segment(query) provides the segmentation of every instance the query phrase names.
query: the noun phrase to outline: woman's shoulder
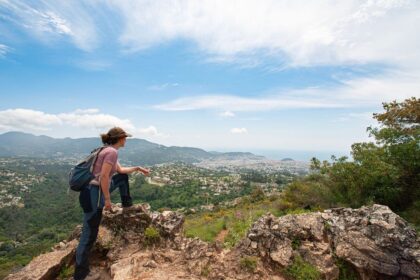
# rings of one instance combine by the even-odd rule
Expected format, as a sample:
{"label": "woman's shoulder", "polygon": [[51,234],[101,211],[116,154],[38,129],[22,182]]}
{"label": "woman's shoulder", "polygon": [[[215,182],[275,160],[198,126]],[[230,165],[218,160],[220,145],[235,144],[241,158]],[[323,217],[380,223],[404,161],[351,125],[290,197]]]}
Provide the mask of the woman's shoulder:
{"label": "woman's shoulder", "polygon": [[100,152],[105,155],[106,154],[116,154],[116,155],[118,154],[118,150],[111,146],[107,146]]}

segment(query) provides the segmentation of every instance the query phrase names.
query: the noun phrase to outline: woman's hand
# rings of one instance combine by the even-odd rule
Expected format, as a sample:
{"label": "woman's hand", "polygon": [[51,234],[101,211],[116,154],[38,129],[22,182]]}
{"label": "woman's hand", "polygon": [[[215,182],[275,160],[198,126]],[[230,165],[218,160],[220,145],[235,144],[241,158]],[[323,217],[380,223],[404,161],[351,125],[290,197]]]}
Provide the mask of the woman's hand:
{"label": "woman's hand", "polygon": [[138,166],[136,171],[138,171],[142,173],[146,176],[148,176],[150,174],[150,170],[142,167],[140,166]]}
{"label": "woman's hand", "polygon": [[110,199],[106,199],[105,202],[105,207],[104,207],[106,211],[112,211],[112,204]]}

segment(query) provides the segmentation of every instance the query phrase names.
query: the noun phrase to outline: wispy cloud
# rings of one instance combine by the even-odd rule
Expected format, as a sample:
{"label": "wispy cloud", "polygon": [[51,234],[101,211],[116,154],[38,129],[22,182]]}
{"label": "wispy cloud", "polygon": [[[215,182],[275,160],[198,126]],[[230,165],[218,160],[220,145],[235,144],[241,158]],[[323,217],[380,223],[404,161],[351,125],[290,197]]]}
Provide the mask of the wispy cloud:
{"label": "wispy cloud", "polygon": [[177,83],[165,83],[163,84],[158,84],[149,86],[148,89],[152,91],[161,91],[171,87],[176,87],[180,85]]}
{"label": "wispy cloud", "polygon": [[192,41],[203,51],[218,61],[227,62],[253,57],[258,61],[259,51],[263,51],[269,57],[278,57],[280,62],[293,66],[330,65],[377,63],[388,63],[402,66],[413,65],[419,58],[420,39],[417,35],[417,29],[420,3],[416,1],[349,1],[337,3],[333,1],[302,1],[246,0],[236,1],[210,0],[196,1],[192,0],[176,1],[145,1],[113,0],[112,4],[120,13],[125,23],[120,40],[122,44],[133,51],[140,50],[165,42],[181,38]]}
{"label": "wispy cloud", "polygon": [[233,134],[244,134],[248,133],[247,129],[245,128],[233,128],[229,131]]}
{"label": "wispy cloud", "polygon": [[270,92],[270,94],[261,94],[255,97],[244,97],[232,95],[222,95],[218,94],[179,98],[172,101],[154,106],[156,109],[170,111],[204,110],[205,109],[222,110],[245,111],[262,111],[288,109],[317,108],[335,108],[358,107],[377,106],[383,102],[390,101],[396,99],[400,100],[414,96],[418,96],[420,89],[420,83],[416,75],[412,73],[408,73],[392,71],[377,77],[365,77],[342,81],[339,86],[322,88],[316,87],[302,89],[282,90]]}
{"label": "wispy cloud", "polygon": [[30,35],[44,42],[50,42],[61,37],[66,38],[70,38],[77,47],[83,50],[91,50],[97,45],[98,31],[92,16],[92,6],[88,4],[83,4],[77,1],[66,2],[52,1],[23,1],[19,0],[15,1],[3,0],[0,3],[0,16],[7,22],[14,25]]}
{"label": "wispy cloud", "polygon": [[4,20],[12,23],[39,39],[49,41],[50,37],[63,36],[71,39],[76,46],[83,50],[91,50],[103,44],[110,44],[109,40],[100,40],[106,34],[112,34],[111,40],[118,41],[122,48],[131,52],[140,51],[164,43],[181,39],[190,41],[206,54],[205,61],[213,61],[224,63],[243,63],[250,67],[257,66],[262,59],[276,60],[279,64],[291,67],[325,65],[347,65],[377,63],[388,64],[403,68],[418,67],[420,43],[417,27],[419,24],[420,2],[415,0],[363,1],[353,0],[337,3],[333,1],[310,1],[246,0],[205,0],[151,1],[111,0],[107,2],[60,1],[46,0],[42,1],[2,0],[0,4],[0,14]]}
{"label": "wispy cloud", "polygon": [[144,136],[160,137],[165,138],[169,137],[169,135],[159,132],[158,131],[156,127],[152,125],[148,126],[150,127],[145,128],[141,128],[136,131],[137,132],[141,135]]}
{"label": "wispy cloud", "polygon": [[6,56],[6,54],[10,52],[11,50],[11,48],[3,44],[0,44],[0,58],[2,58]]}
{"label": "wispy cloud", "polygon": [[235,114],[233,112],[229,111],[225,111],[219,114],[219,115],[224,118],[230,118],[235,117]]}

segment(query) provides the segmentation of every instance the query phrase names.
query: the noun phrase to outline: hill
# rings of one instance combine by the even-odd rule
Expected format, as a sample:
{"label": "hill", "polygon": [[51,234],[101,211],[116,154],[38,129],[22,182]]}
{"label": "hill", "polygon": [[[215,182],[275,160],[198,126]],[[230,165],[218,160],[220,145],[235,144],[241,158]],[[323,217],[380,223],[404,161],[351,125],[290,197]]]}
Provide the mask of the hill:
{"label": "hill", "polygon": [[[78,161],[95,148],[101,145],[99,137],[73,139],[69,138],[59,139],[41,135],[41,136],[20,132],[8,132],[0,135],[0,157],[23,157],[46,158],[66,158],[72,161]],[[122,162],[134,164],[151,165],[162,163],[173,162],[195,163],[205,159],[230,158],[250,158],[263,157],[248,153],[234,152],[236,153],[220,153],[208,152],[202,149],[190,147],[166,146],[155,143],[142,139],[128,139],[126,147],[120,151],[120,158]]]}

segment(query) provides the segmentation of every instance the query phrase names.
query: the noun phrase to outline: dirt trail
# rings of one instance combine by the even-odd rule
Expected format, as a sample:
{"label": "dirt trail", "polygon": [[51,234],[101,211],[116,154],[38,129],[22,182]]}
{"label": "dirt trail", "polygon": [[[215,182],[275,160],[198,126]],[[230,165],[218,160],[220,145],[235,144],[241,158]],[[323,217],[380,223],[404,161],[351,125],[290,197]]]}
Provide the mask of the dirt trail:
{"label": "dirt trail", "polygon": [[225,239],[227,236],[229,232],[229,230],[225,229],[223,229],[223,230],[219,232],[219,233],[215,239],[217,241],[223,244]]}

